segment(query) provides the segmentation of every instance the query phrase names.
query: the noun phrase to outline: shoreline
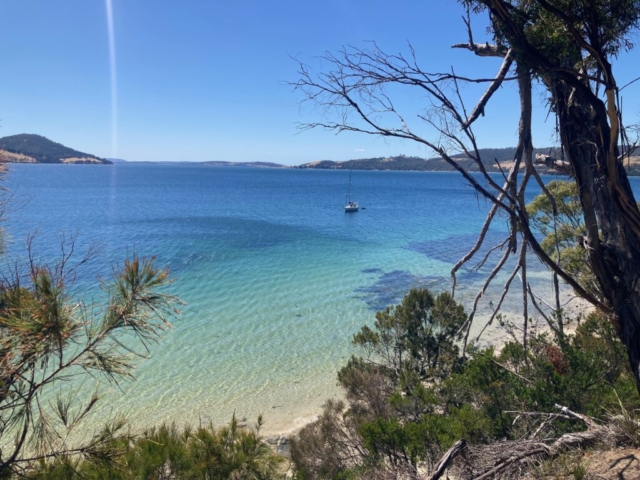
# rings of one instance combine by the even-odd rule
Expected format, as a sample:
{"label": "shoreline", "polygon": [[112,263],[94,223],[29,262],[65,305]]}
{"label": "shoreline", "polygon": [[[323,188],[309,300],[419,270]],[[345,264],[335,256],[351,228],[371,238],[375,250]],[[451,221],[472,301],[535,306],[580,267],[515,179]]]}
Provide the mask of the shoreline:
{"label": "shoreline", "polygon": [[[344,392],[337,382],[334,389],[327,389],[327,395],[322,397],[322,406],[303,405],[294,405],[279,412],[275,411],[282,406],[264,411],[265,424],[261,430],[261,436],[266,440],[276,440],[282,437],[288,437],[295,434],[305,426],[318,419],[322,411],[322,407],[328,398],[346,400]],[[594,310],[593,306],[586,301],[566,291],[561,293],[561,301],[565,315],[575,319],[583,318]],[[494,319],[493,324],[485,330],[479,340],[479,345],[483,348],[493,346],[499,349],[505,344],[514,339]],[[474,338],[491,317],[489,313],[476,314],[469,339]],[[536,310],[536,315],[532,315],[530,326],[535,333],[549,331],[549,327]],[[242,422],[248,427],[256,423],[254,419],[243,417],[246,421]],[[507,315],[513,319],[521,319],[518,313],[508,312]],[[577,325],[575,321],[566,329],[571,334],[575,329]]]}

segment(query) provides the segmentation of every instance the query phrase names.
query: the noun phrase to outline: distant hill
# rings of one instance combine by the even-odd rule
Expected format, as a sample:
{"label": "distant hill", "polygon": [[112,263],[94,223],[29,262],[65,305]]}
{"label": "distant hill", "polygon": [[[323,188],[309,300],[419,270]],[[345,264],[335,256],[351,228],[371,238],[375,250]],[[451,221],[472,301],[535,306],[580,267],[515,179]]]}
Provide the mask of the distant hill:
{"label": "distant hill", "polygon": [[[402,155],[391,157],[366,158],[341,162],[335,162],[331,160],[322,160],[301,165],[297,168],[321,168],[347,170],[412,170],[432,172],[451,172],[455,169],[443,159],[439,157],[428,158],[410,157]],[[516,148],[484,148],[479,150],[485,167],[489,171],[498,171],[498,162],[502,168],[508,169],[515,153]],[[460,166],[472,172],[477,172],[480,168],[464,154],[452,156]],[[549,148],[536,148],[533,153],[553,154],[555,149]],[[541,173],[546,167],[538,167]]]}
{"label": "distant hill", "polygon": [[[301,165],[297,168],[332,169],[378,170],[401,170],[424,171],[454,171],[453,167],[440,157],[435,157],[427,159],[413,156],[397,155],[399,156],[357,159],[339,162],[324,160]],[[498,162],[503,169],[509,168],[514,156],[516,149],[512,147],[497,149],[480,149],[479,151],[485,167],[488,171],[499,171]],[[452,157],[457,161],[460,166],[470,171],[479,171],[478,165],[463,154],[459,154]],[[554,154],[554,148],[534,149],[534,153]],[[538,170],[543,173],[545,166],[539,166]]]}
{"label": "distant hill", "polygon": [[[293,168],[334,169],[420,171],[454,171],[453,167],[440,157],[436,157],[427,159],[402,155],[396,156],[349,160],[340,162],[325,160],[308,163]],[[516,148],[512,148],[491,149],[491,148],[479,150],[485,169],[490,172],[499,172],[501,167],[506,172],[512,167]],[[628,176],[640,176],[640,147],[633,152],[634,155],[624,161]],[[478,165],[462,153],[451,157],[464,169],[471,172],[479,171]],[[556,148],[534,148],[534,156],[539,153],[545,155],[550,155],[560,159],[560,155]],[[540,174],[557,173],[558,170],[536,162],[536,169]]]}
{"label": "distant hill", "polygon": [[62,163],[71,164],[110,164],[111,162],[91,154],[81,152],[52,141],[43,136],[32,134],[19,134],[0,138],[0,162],[23,163],[53,163],[58,164]]}
{"label": "distant hill", "polygon": [[234,166],[249,167],[272,168],[285,168],[285,166],[280,164],[268,162],[237,162],[215,161],[208,161],[206,162],[202,162],[202,164],[214,166]]}
{"label": "distant hill", "polygon": [[393,157],[382,157],[363,159],[358,159],[339,162],[328,160],[324,160],[300,165],[299,168],[330,169],[344,169],[367,170],[431,170],[430,165],[428,160],[418,157],[412,157],[400,155]]}

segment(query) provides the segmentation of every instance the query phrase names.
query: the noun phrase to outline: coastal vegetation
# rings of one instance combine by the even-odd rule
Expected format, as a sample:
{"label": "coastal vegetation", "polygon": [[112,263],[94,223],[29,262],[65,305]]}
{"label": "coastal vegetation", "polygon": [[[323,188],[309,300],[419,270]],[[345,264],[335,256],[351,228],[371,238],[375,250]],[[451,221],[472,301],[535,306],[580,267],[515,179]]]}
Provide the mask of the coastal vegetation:
{"label": "coastal vegetation", "polygon": [[135,437],[111,439],[108,444],[116,456],[109,461],[90,459],[81,459],[71,455],[62,455],[50,461],[43,461],[29,473],[28,478],[37,479],[101,479],[124,480],[147,479],[256,480],[268,480],[283,479],[282,468],[285,458],[278,455],[259,436],[261,418],[253,428],[242,427],[234,416],[228,426],[215,428],[211,425],[180,429],[173,424],[154,427]]}
{"label": "coastal vegetation", "polygon": [[[18,268],[0,284],[0,437],[2,444],[0,459],[0,477],[27,472],[37,463],[72,454],[80,458],[107,461],[115,456],[114,443],[124,438],[125,419],[116,417],[86,440],[78,440],[78,432],[100,399],[100,382],[117,383],[131,377],[135,359],[145,357],[149,343],[156,341],[160,333],[169,326],[168,318],[178,313],[176,306],[178,299],[162,291],[170,281],[168,271],[156,267],[151,259],[141,259],[135,256],[127,260],[111,281],[101,284],[105,299],[105,304],[86,305],[70,299],[68,282],[72,279],[79,264],[71,265],[71,255],[64,254],[58,263],[51,265],[38,263],[31,255],[27,275],[22,274]],[[73,252],[73,245],[65,244],[62,252]]]}
{"label": "coastal vegetation", "polygon": [[531,334],[527,351],[514,331],[513,339],[500,347],[470,348],[465,358],[458,346],[460,327],[467,318],[462,307],[445,292],[435,297],[430,291],[414,289],[396,306],[377,313],[373,328],[365,326],[352,339],[359,351],[337,375],[349,403],[328,400],[319,419],[303,428],[292,444],[292,458],[300,479],[436,478],[439,461],[448,449],[455,447],[466,452],[446,467],[455,478],[517,478],[526,474],[535,475],[537,470],[569,447],[600,444],[640,446],[638,419],[634,413],[640,406],[632,371],[626,359],[625,349],[608,320],[598,313],[569,321],[575,328],[571,334],[560,335],[555,331],[535,329]]}
{"label": "coastal vegetation", "polygon": [[[547,469],[557,473],[560,463],[569,471],[579,468],[579,462],[569,462],[562,453],[578,445],[640,446],[637,412],[640,402],[625,351],[610,323],[598,313],[563,322],[576,328],[562,335],[552,330],[534,329],[526,352],[517,334],[501,348],[469,348],[465,356],[460,348],[460,328],[468,318],[463,308],[447,293],[434,294],[425,289],[412,289],[400,304],[378,312],[373,326],[364,326],[352,337],[357,352],[337,374],[348,403],[328,399],[318,420],[307,425],[291,440],[292,477],[299,479],[350,479],[437,478],[441,456],[450,448],[464,449],[465,455],[448,460],[446,468],[458,478],[477,478],[491,472],[510,478]],[[73,446],[69,436],[99,399],[94,395],[85,407],[74,396],[59,397],[52,403],[36,391],[33,406],[23,405],[28,440],[14,459],[3,457],[3,478],[66,479],[284,479],[288,462],[260,438],[261,417],[252,428],[240,423],[235,416],[225,427],[158,425],[134,435],[120,417],[95,432],[88,443]],[[160,286],[167,278],[149,262],[129,261],[116,282],[115,314],[128,320],[107,323],[132,328],[142,343],[154,338],[159,327],[139,321],[149,304],[173,311],[173,301],[141,286]],[[114,380],[129,372],[110,348],[103,350],[96,347],[82,348],[72,358],[98,357],[107,359],[88,363],[83,367]],[[41,349],[53,358],[45,363],[59,369],[59,337],[68,338],[50,321],[46,333],[39,333]],[[65,310],[49,298],[47,314],[21,314],[24,337],[35,338],[36,319],[59,319],[52,311]],[[69,378],[61,376],[51,380],[57,386]],[[25,394],[5,397],[19,401]],[[32,356],[34,346],[22,349]],[[97,331],[111,331],[107,325]]]}

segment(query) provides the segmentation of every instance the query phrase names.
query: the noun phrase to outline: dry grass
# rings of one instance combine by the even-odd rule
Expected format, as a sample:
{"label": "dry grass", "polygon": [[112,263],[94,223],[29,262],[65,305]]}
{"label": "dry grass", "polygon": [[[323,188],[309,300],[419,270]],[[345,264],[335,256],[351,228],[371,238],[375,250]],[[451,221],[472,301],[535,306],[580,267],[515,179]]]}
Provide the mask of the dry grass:
{"label": "dry grass", "polygon": [[596,450],[586,451],[578,450],[567,453],[551,461],[545,462],[530,475],[525,478],[529,479],[588,480],[616,479],[623,480],[635,480],[640,479],[640,450],[636,448],[619,448],[608,450]]}
{"label": "dry grass", "polygon": [[15,163],[35,163],[36,159],[32,157],[23,154],[15,153],[0,149],[0,162]]}

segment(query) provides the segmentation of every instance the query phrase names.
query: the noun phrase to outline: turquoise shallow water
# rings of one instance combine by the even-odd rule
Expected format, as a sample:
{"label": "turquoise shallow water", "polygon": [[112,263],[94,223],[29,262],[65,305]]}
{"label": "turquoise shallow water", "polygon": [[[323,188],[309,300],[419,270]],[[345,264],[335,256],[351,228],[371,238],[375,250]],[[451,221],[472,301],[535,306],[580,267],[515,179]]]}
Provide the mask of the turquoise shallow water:
{"label": "turquoise shallow water", "polygon": [[[137,380],[110,392],[101,412],[126,412],[134,423],[147,424],[164,420],[225,422],[234,411],[250,419],[264,411],[268,432],[295,427],[302,419],[318,411],[326,396],[338,395],[334,373],[351,353],[350,337],[363,323],[371,322],[375,311],[398,301],[411,286],[425,285],[437,290],[448,288],[450,267],[472,246],[488,207],[456,173],[353,172],[353,195],[366,208],[355,214],[342,213],[348,171],[279,170],[181,165],[120,164],[111,166],[12,165],[6,182],[20,208],[10,212],[6,224],[9,258],[24,256],[24,239],[29,232],[37,232],[34,248],[39,257],[50,260],[59,254],[54,239],[63,231],[78,234],[78,251],[95,244],[99,251],[91,263],[81,269],[75,289],[88,302],[97,276],[106,277],[133,250],[142,255],[155,255],[160,264],[168,264],[176,280],[171,290],[186,302],[182,316],[136,371]],[[468,304],[484,274],[467,271],[462,273],[459,299]],[[549,288],[547,275],[542,271],[534,275],[541,290]],[[507,302],[506,311],[517,311],[518,295]],[[498,239],[502,224],[489,237]]]}

